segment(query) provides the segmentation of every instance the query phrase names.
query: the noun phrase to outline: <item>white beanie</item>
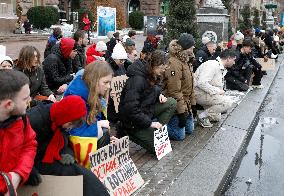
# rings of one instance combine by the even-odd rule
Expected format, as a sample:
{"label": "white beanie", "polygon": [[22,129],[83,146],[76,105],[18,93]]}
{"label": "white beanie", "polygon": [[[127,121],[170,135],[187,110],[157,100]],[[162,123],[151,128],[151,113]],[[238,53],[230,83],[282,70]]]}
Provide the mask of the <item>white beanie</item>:
{"label": "white beanie", "polygon": [[96,45],[96,51],[100,52],[105,51],[107,50],[107,46],[106,45],[103,41],[99,41]]}
{"label": "white beanie", "polygon": [[131,38],[127,35],[126,34],[123,38],[123,43],[125,43],[128,38]]}
{"label": "white beanie", "polygon": [[202,44],[204,44],[204,45],[208,43],[209,41],[210,43],[210,39],[206,36],[202,37]]}
{"label": "white beanie", "polygon": [[244,35],[239,31],[237,31],[237,33],[235,35],[235,39],[236,41],[240,41],[240,40],[244,39]]}
{"label": "white beanie", "polygon": [[121,43],[117,43],[114,48],[113,51],[112,56],[110,56],[114,59],[125,59],[129,58],[127,56],[127,54],[124,48]]}
{"label": "white beanie", "polygon": [[7,61],[11,63],[12,64],[13,64],[13,60],[8,56],[2,55],[0,55],[0,64],[1,64],[5,61]]}

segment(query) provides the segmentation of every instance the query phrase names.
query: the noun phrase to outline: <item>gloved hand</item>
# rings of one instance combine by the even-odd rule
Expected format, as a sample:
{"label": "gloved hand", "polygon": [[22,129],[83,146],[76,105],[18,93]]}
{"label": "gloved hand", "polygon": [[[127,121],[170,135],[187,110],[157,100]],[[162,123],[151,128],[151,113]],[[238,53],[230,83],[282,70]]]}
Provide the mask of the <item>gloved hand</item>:
{"label": "gloved hand", "polygon": [[187,118],[188,114],[186,113],[182,113],[177,115],[178,116],[179,122],[178,126],[181,128],[185,127],[186,125]]}
{"label": "gloved hand", "polygon": [[42,179],[38,171],[34,166],[32,169],[29,177],[25,184],[27,185],[38,186],[42,181]]}
{"label": "gloved hand", "polygon": [[61,158],[60,162],[64,165],[70,165],[75,163],[75,160],[73,156],[69,154],[61,154]]}
{"label": "gloved hand", "polygon": [[193,118],[196,118],[197,114],[197,109],[196,105],[191,105],[192,112]]}

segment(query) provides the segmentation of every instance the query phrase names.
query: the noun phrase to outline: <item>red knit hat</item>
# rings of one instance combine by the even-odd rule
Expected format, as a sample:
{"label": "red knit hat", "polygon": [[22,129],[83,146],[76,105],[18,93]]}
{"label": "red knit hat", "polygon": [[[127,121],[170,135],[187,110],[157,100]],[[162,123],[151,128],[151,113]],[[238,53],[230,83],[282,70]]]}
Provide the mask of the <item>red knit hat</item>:
{"label": "red knit hat", "polygon": [[64,146],[64,139],[62,134],[60,128],[63,124],[77,120],[78,120],[83,117],[86,116],[87,112],[86,105],[84,101],[80,96],[71,95],[64,98],[59,102],[54,103],[51,107],[50,110],[50,117],[52,124],[52,129],[54,133],[53,137],[48,146],[43,160],[42,162],[49,163],[53,163],[54,159],[57,160],[61,160],[60,151]]}
{"label": "red knit hat", "polygon": [[71,53],[74,48],[75,42],[75,40],[71,38],[62,38],[60,42],[60,49],[62,54],[64,58],[69,58],[69,57]]}

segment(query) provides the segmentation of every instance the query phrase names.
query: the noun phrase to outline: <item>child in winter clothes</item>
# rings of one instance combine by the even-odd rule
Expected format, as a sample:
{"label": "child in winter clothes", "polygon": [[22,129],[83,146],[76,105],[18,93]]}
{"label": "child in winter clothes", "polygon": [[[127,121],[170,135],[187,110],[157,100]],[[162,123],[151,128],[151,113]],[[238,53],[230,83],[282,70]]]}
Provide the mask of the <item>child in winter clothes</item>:
{"label": "child in winter clothes", "polygon": [[99,60],[104,60],[106,59],[102,56],[104,56],[107,50],[107,46],[106,45],[103,41],[100,41],[96,44],[94,44],[89,47],[86,53],[87,57],[87,64],[89,64],[94,61]]}

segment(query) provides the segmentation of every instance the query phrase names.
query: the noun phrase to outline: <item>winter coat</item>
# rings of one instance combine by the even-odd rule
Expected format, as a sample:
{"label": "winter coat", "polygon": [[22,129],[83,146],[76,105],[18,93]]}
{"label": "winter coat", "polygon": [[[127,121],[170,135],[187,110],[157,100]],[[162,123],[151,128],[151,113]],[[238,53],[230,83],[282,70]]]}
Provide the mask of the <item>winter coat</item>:
{"label": "winter coat", "polygon": [[72,60],[72,69],[73,73],[75,73],[79,71],[79,70],[84,68],[86,65],[86,60],[85,47],[81,46],[77,46],[77,54],[75,58],[73,59]]}
{"label": "winter coat", "polygon": [[225,77],[227,71],[226,70],[222,64],[220,58],[217,58],[217,60],[209,60],[200,65],[198,69],[196,71],[194,75],[195,77],[195,91],[196,97],[205,96],[210,95],[210,96],[219,94],[223,91],[224,87],[224,75]]}
{"label": "winter coat", "polygon": [[[34,159],[36,154],[37,143],[35,139],[36,136],[35,133],[31,127],[29,120],[27,118],[17,117],[12,117],[7,120],[0,123],[0,171],[7,173],[12,171],[18,173],[22,179],[21,183],[25,182],[28,178],[34,163]],[[2,177],[0,177],[0,194],[5,194],[7,191],[6,183]]]}
{"label": "winter coat", "polygon": [[90,29],[91,21],[86,17],[84,17],[82,21],[83,21],[84,25],[84,26],[83,30],[88,31],[92,29]]}
{"label": "winter coat", "polygon": [[196,61],[194,62],[197,62],[193,65],[194,73],[196,70],[200,65],[208,60],[214,60],[218,57],[214,54],[210,54],[206,45],[204,45],[201,49],[196,52],[195,57]]}
{"label": "winter coat", "polygon": [[55,46],[58,40],[58,39],[53,33],[49,38],[47,42],[46,47],[44,53],[44,58],[46,58],[51,52],[53,46]]}
{"label": "winter coat", "polygon": [[19,70],[26,74],[26,75],[29,79],[30,83],[30,96],[33,98],[37,95],[49,96],[54,93],[49,89],[47,84],[46,83],[45,75],[43,70],[42,67],[39,67],[35,70],[30,72],[26,70]]}
{"label": "winter coat", "polygon": [[133,64],[128,67],[127,73],[128,79],[126,82],[121,94],[119,108],[119,115],[120,119],[125,127],[126,128],[136,129],[140,129],[149,128],[152,122],[152,118],[154,117],[154,104],[158,102],[158,98],[161,93],[161,88],[156,85],[151,85],[147,78],[149,73],[146,68],[146,65],[139,60],[136,60]]}
{"label": "winter coat", "polygon": [[87,60],[87,65],[91,63],[92,62],[96,61],[98,59],[95,57],[102,57],[103,55],[99,52],[96,50],[96,44],[91,45],[87,50],[86,53],[87,58],[86,62]]}
{"label": "winter coat", "polygon": [[60,43],[55,45],[52,49],[52,53],[51,54],[47,56],[43,62],[43,67],[46,78],[47,83],[50,89],[54,91],[55,90],[57,90],[60,86],[64,84],[68,84],[73,79],[72,72],[72,63],[71,59],[67,58],[64,58],[65,55],[61,52],[60,45]]}
{"label": "winter coat", "polygon": [[188,65],[188,61],[191,57],[188,55],[186,55],[179,44],[177,44],[177,40],[173,40],[169,46],[169,50],[170,54],[168,62],[168,68],[165,72],[164,87],[164,91],[167,97],[172,97],[176,99],[177,103],[177,112],[178,114],[191,112],[191,105],[196,105],[196,102],[194,90],[193,75],[192,68]]}

